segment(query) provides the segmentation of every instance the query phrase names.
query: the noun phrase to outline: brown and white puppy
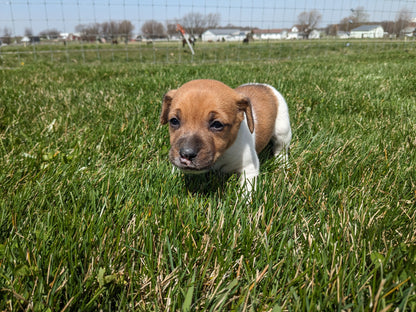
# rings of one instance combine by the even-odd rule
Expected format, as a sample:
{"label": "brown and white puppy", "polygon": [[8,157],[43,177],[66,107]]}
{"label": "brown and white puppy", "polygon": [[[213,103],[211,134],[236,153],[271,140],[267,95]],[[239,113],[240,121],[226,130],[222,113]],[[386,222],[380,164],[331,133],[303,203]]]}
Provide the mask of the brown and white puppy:
{"label": "brown and white puppy", "polygon": [[246,186],[246,190],[250,191],[259,173],[259,160],[257,154],[272,140],[274,155],[287,162],[287,154],[292,135],[287,104],[282,95],[271,86],[264,84],[246,84],[233,89],[218,81],[212,80],[194,80],[185,84],[176,90],[172,90],[164,95],[160,120],[161,124],[169,124],[170,140],[171,148],[169,154],[169,158],[173,165],[185,172],[194,173],[202,173],[212,169],[224,172],[236,172],[241,174],[241,184]]}

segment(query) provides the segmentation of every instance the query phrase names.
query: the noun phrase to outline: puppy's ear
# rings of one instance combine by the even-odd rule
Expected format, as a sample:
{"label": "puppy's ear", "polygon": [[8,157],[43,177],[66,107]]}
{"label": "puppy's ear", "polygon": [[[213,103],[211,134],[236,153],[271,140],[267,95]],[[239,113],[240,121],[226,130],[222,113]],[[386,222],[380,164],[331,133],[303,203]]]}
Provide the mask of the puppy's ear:
{"label": "puppy's ear", "polygon": [[245,97],[242,97],[241,99],[237,101],[237,103],[239,110],[241,110],[245,112],[247,120],[248,127],[251,133],[253,133],[254,129],[254,119],[252,110],[252,106],[249,98]]}
{"label": "puppy's ear", "polygon": [[162,105],[162,109],[160,117],[160,123],[163,125],[167,123],[168,121],[168,115],[172,101],[173,97],[176,92],[176,90],[170,90],[164,95]]}

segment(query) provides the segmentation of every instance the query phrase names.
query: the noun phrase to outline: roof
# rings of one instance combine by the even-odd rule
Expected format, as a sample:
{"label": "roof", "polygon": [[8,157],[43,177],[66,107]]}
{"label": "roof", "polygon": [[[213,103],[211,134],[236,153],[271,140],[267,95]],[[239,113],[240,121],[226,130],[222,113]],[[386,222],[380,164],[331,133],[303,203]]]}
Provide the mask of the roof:
{"label": "roof", "polygon": [[364,25],[360,26],[351,30],[352,31],[371,31],[379,27],[382,27],[379,25]]}
{"label": "roof", "polygon": [[411,33],[415,31],[416,29],[415,27],[410,26],[408,27],[407,27],[401,30],[402,33]]}

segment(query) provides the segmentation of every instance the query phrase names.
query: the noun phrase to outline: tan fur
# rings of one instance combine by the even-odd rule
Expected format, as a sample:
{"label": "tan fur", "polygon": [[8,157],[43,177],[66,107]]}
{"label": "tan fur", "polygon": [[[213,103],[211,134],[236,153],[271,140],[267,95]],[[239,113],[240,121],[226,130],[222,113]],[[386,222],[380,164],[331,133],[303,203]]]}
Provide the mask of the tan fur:
{"label": "tan fur", "polygon": [[[246,114],[250,130],[254,131],[254,126],[250,102],[247,98],[219,81],[209,80],[194,80],[185,84],[178,89],[169,91],[164,97],[160,119],[162,124],[166,124],[173,118],[180,120],[181,126],[177,129],[170,127],[170,139],[171,147],[170,156],[171,162],[178,158],[179,152],[184,140],[189,139],[193,135],[197,135],[201,142],[202,147],[195,164],[197,170],[203,170],[212,166],[215,162],[224,152],[228,148],[232,145],[238,133],[240,125]],[[220,132],[214,132],[210,130],[209,125],[212,120],[218,120],[225,125],[224,130]],[[174,164],[180,166],[179,162]]]}
{"label": "tan fur", "polygon": [[271,140],[274,156],[286,163],[288,159],[288,150],[292,135],[291,130],[287,104],[282,95],[273,86],[262,84],[247,84],[233,89],[218,81],[212,80],[193,80],[185,84],[176,90],[171,90],[164,96],[160,118],[161,124],[169,124],[170,142],[169,158],[173,165],[186,172],[201,173],[212,169],[227,173],[234,172],[240,173],[241,186],[245,186],[246,194],[252,189],[259,173],[260,163],[257,155]]}
{"label": "tan fur", "polygon": [[238,87],[234,90],[249,98],[250,100],[256,121],[262,121],[255,123],[255,135],[256,151],[257,153],[261,152],[270,141],[272,136],[275,122],[278,111],[278,105],[277,100],[271,89],[263,85],[249,84]]}

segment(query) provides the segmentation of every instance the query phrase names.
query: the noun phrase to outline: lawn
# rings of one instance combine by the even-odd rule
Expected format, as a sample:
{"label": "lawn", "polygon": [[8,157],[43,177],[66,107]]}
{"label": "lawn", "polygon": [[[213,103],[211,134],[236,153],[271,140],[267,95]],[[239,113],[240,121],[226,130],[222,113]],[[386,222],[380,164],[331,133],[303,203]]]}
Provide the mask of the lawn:
{"label": "lawn", "polygon": [[[1,54],[0,75],[0,310],[69,311],[125,310],[146,311],[208,311],[231,310],[253,311],[342,310],[361,311],[416,310],[416,78],[415,47],[405,48],[388,43],[351,51],[342,43],[314,46],[312,57],[308,57],[311,46],[306,43],[278,46],[267,43],[231,50],[237,53],[230,59],[214,51],[218,45],[205,49],[206,62],[176,48],[183,58],[181,62],[157,61],[154,48],[142,55],[147,62],[111,57],[111,53],[93,61],[65,57],[65,61],[36,59],[25,54]],[[196,78],[216,79],[234,87],[247,82],[265,82],[274,86],[286,97],[289,107],[293,134],[289,169],[284,169],[265,151],[260,156],[262,164],[257,189],[249,204],[241,196],[237,177],[211,174],[191,178],[172,171],[168,158],[168,129],[158,124],[162,96],[168,90]],[[257,56],[246,51],[266,53],[256,61]]]}

